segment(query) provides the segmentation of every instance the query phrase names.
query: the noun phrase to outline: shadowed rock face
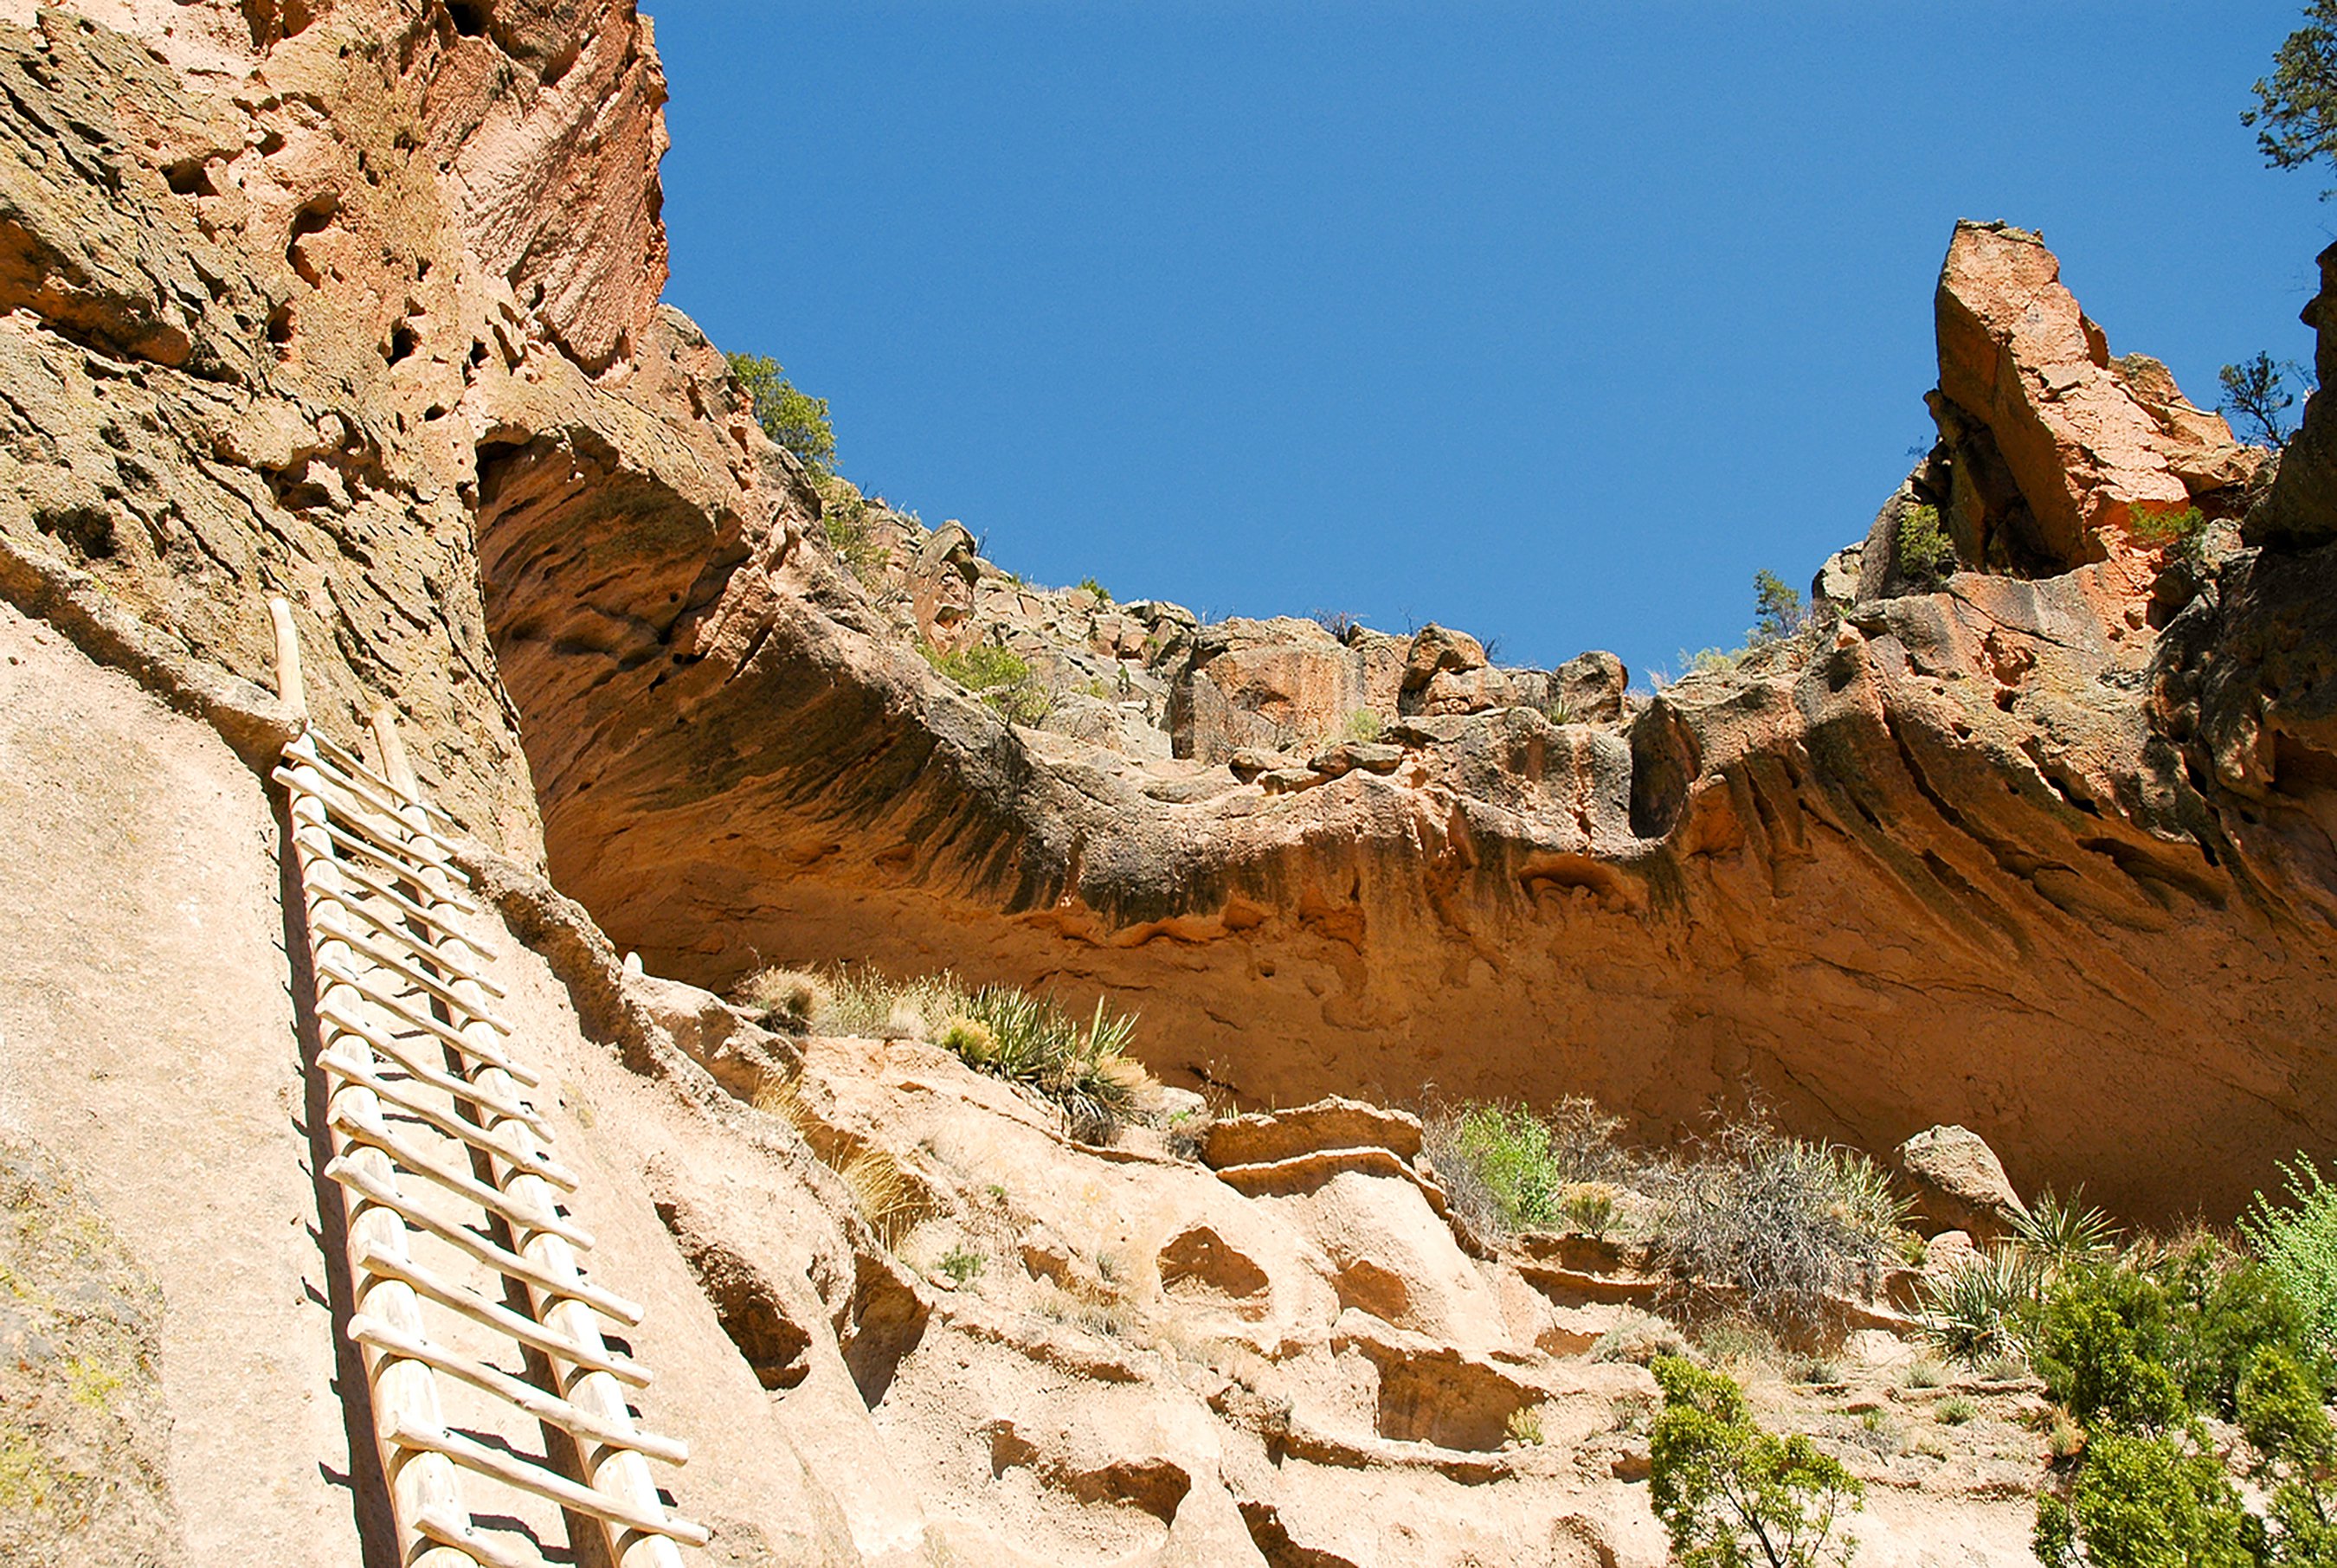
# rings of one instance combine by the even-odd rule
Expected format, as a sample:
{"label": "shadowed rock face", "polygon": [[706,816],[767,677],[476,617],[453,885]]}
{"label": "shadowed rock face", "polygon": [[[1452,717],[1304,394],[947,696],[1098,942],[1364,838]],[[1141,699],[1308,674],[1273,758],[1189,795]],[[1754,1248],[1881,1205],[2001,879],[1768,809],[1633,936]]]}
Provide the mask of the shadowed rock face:
{"label": "shadowed rock face", "polygon": [[[1937,1122],[1980,1131],[2023,1187],[2078,1182],[2132,1209],[2231,1208],[2296,1146],[2328,1141],[2336,769],[2329,510],[2311,455],[2333,440],[2319,405],[2278,482],[2149,361],[2111,358],[2034,236],[1960,227],[1941,281],[1941,444],[1889,502],[1863,549],[1829,563],[1815,627],[1738,665],[1626,705],[1611,663],[1504,671],[1458,632],[1402,639],[1266,622],[1202,628],[1159,606],[1084,609],[1087,655],[1129,675],[1130,704],[1082,696],[1110,743],[1007,726],[916,657],[911,631],[959,647],[1003,591],[950,539],[866,587],[827,547],[806,476],[758,431],[711,345],[655,299],[664,274],[655,173],[663,87],[644,25],[622,4],[244,7],[219,5],[118,5],[0,30],[0,72],[25,110],[0,129],[0,590],[27,607],[75,594],[134,616],[192,665],[268,682],[267,592],[295,599],[318,719],[344,736],[375,702],[402,708],[429,784],[474,833],[549,870],[653,970],[719,986],[763,960],[854,959],[1054,986],[1142,1009],[1140,1049],[1158,1068],[1290,1103],[1319,1093],[1597,1095],[1657,1132],[1757,1094],[1794,1125],[1882,1148]],[[1968,566],[1939,592],[1907,593],[1896,530],[1922,504],[1939,506]],[[2196,564],[2137,540],[2134,516],[2191,503],[2214,522]],[[1244,760],[1246,751],[1315,741],[1365,705],[1385,722],[1368,742]]]}

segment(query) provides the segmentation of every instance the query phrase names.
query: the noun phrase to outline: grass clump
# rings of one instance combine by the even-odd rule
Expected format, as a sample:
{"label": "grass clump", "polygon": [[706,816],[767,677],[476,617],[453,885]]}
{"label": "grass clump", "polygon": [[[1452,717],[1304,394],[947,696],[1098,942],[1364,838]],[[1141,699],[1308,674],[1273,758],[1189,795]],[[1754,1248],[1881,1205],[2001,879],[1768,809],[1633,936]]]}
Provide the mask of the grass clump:
{"label": "grass clump", "polygon": [[1855,1538],[1836,1530],[1843,1515],[1863,1507],[1863,1485],[1837,1460],[1818,1451],[1807,1436],[1776,1437],[1753,1420],[1736,1381],[1677,1358],[1662,1358],[1652,1367],[1665,1402],[1651,1434],[1650,1502],[1670,1537],[1674,1560],[1685,1568],[1816,1568],[1828,1563],[1846,1566],[1856,1550]]}
{"label": "grass clump", "polygon": [[[825,1034],[928,1041],[944,1047],[975,1070],[1025,1086],[1063,1110],[1074,1136],[1095,1142],[1109,1141],[1122,1123],[1137,1118],[1151,1096],[1152,1080],[1140,1064],[1126,1055],[1138,1018],[1110,1012],[1101,998],[1085,1022],[1069,1017],[1054,1001],[1005,985],[969,990],[949,971],[898,981],[870,969],[858,969],[807,978],[793,971],[768,971],[750,979],[736,995],[747,1006],[766,1006],[765,997],[804,1009],[803,1027]],[[782,1093],[774,1089],[774,1107],[783,1114]]]}
{"label": "grass clump", "polygon": [[1511,1443],[1522,1446],[1540,1446],[1547,1440],[1540,1406],[1524,1406],[1512,1411],[1505,1421],[1505,1434]]}
{"label": "grass clump", "polygon": [[853,1156],[836,1170],[852,1195],[856,1208],[884,1247],[896,1252],[904,1238],[925,1217],[928,1207],[923,1189],[891,1154],[871,1145]]}
{"label": "grass clump", "polygon": [[920,642],[919,650],[936,672],[969,690],[1002,719],[1032,728],[1042,723],[1054,710],[1055,696],[1028,661],[1005,648],[983,643],[945,654]]}
{"label": "grass clump", "polygon": [[1858,1290],[1871,1290],[1879,1273],[1895,1262],[1911,1206],[1892,1190],[1887,1175],[1863,1154],[1833,1144],[1783,1136],[1756,1123],[1724,1127],[1692,1158],[1660,1167],[1653,1183],[1663,1206],[1658,1239],[1671,1271],[1684,1278],[1734,1289],[1751,1318],[1783,1339],[1800,1339],[1824,1329],[1833,1316],[1831,1298]]}
{"label": "grass clump", "polygon": [[1979,1406],[1970,1397],[1960,1394],[1951,1394],[1938,1400],[1933,1407],[1933,1416],[1941,1424],[1954,1426],[1968,1424],[1979,1415]]}
{"label": "grass clump", "polygon": [[758,1015],[764,1025],[802,1033],[830,1003],[829,989],[819,977],[808,971],[774,965],[755,972],[738,985],[732,997],[741,1007]]}
{"label": "grass clump", "polygon": [[1360,744],[1374,743],[1380,739],[1384,730],[1384,721],[1376,711],[1367,708],[1359,708],[1348,714],[1337,738],[1345,741]]}
{"label": "grass clump", "polygon": [[954,1245],[941,1260],[941,1269],[956,1287],[963,1288],[980,1276],[985,1265],[983,1255],[961,1242]]}

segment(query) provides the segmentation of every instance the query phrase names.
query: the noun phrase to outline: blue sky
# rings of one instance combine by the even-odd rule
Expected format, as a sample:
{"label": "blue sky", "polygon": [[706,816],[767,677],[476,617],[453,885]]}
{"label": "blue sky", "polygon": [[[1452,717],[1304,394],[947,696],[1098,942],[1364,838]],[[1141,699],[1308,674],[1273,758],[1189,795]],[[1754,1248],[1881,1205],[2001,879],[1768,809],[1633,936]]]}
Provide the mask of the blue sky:
{"label": "blue sky", "polygon": [[650,0],[672,93],[664,182],[674,270],[667,296],[727,348],[777,355],[800,387],[831,399],[842,470],[931,521],[962,518],[1002,564],[1042,582],[1096,577],[1120,597],[1167,597],[1214,616],[1344,610],[1392,631],[1434,619],[1495,639],[1505,661],[1550,664],[1590,647],[1620,652],[1639,679],[1683,650],[1742,639],[1758,567],[1803,585],[1828,551],[1857,540],[1931,430],[1920,396],[1935,380],[1931,296],[1953,219],[1998,217],[2041,230],[2115,351],[2158,355],[2197,402],[2215,402],[2216,367],[2261,348],[2308,363],[2314,254],[2337,233],[2336,173],[2267,171],[2238,116],[2300,6],[2248,0],[1842,5],[749,4]]}

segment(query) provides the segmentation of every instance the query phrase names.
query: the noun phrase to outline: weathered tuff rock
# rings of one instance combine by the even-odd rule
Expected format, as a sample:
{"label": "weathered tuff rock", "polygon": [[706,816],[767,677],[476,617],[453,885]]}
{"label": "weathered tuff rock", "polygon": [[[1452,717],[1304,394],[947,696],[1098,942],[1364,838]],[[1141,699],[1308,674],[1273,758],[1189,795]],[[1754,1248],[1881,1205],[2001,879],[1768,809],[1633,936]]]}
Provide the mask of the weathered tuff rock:
{"label": "weathered tuff rock", "polygon": [[2236,443],[2221,416],[2188,404],[2162,364],[2139,355],[2111,360],[2106,337],[2060,281],[2058,262],[2039,236],[2002,224],[1958,223],[1936,296],[1941,380],[1932,409],[1945,441],[1961,457],[1943,513],[1964,560],[2062,570],[2133,551],[2131,528],[2137,513],[2175,512],[2201,497],[2236,492],[2252,478],[2266,454]]}
{"label": "weathered tuff rock", "polygon": [[1899,1167],[1914,1187],[1921,1213],[1935,1232],[1959,1232],[1983,1243],[2005,1234],[2028,1210],[2008,1178],[1997,1155],[1977,1134],[1960,1126],[1933,1126],[1907,1140],[1897,1151]]}
{"label": "weathered tuff rock", "polygon": [[[828,550],[805,476],[756,429],[712,346],[654,298],[657,64],[622,5],[411,11],[382,2],[261,16],[198,5],[105,12],[155,47],[52,10],[0,40],[12,93],[0,302],[0,590],[200,713],[243,715],[264,752],[267,591],[296,599],[320,720],[340,727],[383,700],[404,709],[428,782],[482,838],[533,857],[654,970],[718,986],[773,958],[939,969],[1132,999],[1157,1067],[1290,1101],[1327,1090],[1599,1096],[1656,1133],[1754,1093],[1796,1125],[1883,1148],[1937,1121],[1980,1128],[2021,1183],[2076,1183],[2137,1210],[2234,1206],[2292,1149],[2328,1135],[2331,931],[2329,568],[2312,550],[2211,548],[2200,579],[2125,533],[2133,507],[2184,497],[2228,518],[2248,463],[2148,367],[2112,362],[2029,239],[1961,229],[1942,303],[1942,445],[1892,502],[1823,631],[1626,706],[1619,670],[1501,671],[1459,633],[1335,635],[1304,621],[1204,628],[1171,608],[1031,590],[950,544],[914,551],[920,588]],[[1015,727],[932,671],[911,639],[984,627],[1080,676],[1079,735]],[[1975,565],[1934,594],[1901,593],[1889,560],[1892,518],[1940,504]],[[1306,764],[1364,702],[1402,759],[1318,772]],[[1214,761],[1243,733],[1280,758],[1247,784]]]}

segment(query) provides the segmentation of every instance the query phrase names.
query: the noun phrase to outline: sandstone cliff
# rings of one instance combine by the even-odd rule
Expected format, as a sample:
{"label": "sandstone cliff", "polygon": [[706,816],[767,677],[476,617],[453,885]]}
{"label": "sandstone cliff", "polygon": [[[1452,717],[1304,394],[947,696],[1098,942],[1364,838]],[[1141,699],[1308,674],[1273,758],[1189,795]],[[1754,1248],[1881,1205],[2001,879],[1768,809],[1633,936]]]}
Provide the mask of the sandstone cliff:
{"label": "sandstone cliff", "polygon": [[[0,870],[0,1186],[6,1202],[0,1523],[58,1562],[377,1562],[386,1541],[347,1345],[303,1053],[312,1049],[265,771],[294,723],[273,696],[266,596],[294,600],[317,725],[347,741],[386,701],[497,899],[501,976],[611,1260],[653,1309],[640,1350],[677,1370],[648,1399],[699,1451],[679,1489],[731,1563],[1653,1562],[1642,1475],[1646,1375],[1597,1342],[1658,1286],[1622,1255],[1551,1239],[1493,1258],[1451,1218],[1399,1115],[1265,1117],[1216,1174],[1155,1144],[1082,1148],[1025,1101],[914,1040],[781,1040],[698,991],[773,959],[944,968],[1141,1008],[1140,1052],[1167,1076],[1252,1101],[1591,1092],[1657,1135],[1758,1095],[1791,1124],[1881,1148],[1936,1122],[1980,1129],[2023,1187],[2078,1182],[2134,1212],[2230,1211],[2282,1155],[2329,1141],[2337,803],[2337,577],[2323,397],[2278,470],[2083,317],[2035,236],[1961,225],[1941,280],[1939,444],[1820,580],[1808,631],[1642,697],[1610,657],[1501,669],[1464,633],[1198,620],[1174,606],[1030,589],[943,531],[886,514],[840,551],[810,478],[758,430],[713,346],[659,299],[662,83],[646,21],[618,2],[89,3],[0,14],[0,798],[16,850]],[[2017,1563],[2040,1459],[2028,1386],[2005,1385],[1963,1438],[1869,1446],[1871,1561],[1914,1563],[1942,1534]],[[1874,1436],[1840,1401],[1918,1407],[1887,1331],[1850,1357],[1854,1392],[1765,1398],[1846,1453]],[[996,642],[1038,670],[1050,699],[1018,726],[934,668],[934,655]],[[914,1220],[873,1223],[841,1174],[873,1150],[906,1173]],[[1909,550],[1935,515],[1953,560]]]}

